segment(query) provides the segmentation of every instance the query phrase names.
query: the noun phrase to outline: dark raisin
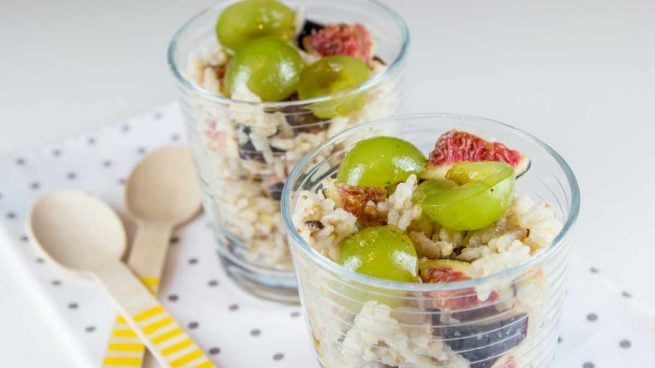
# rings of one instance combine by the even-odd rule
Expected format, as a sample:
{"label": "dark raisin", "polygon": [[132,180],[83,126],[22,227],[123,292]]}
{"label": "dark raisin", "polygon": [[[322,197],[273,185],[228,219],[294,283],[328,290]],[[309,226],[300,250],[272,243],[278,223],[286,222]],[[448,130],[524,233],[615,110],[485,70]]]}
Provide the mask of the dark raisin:
{"label": "dark raisin", "polygon": [[238,149],[238,153],[240,158],[246,160],[253,160],[261,162],[265,162],[265,160],[262,152],[257,151],[251,141],[248,139],[245,143],[239,144]]}
{"label": "dark raisin", "polygon": [[305,225],[311,228],[316,230],[320,230],[324,228],[324,226],[320,221],[310,220],[312,221],[307,221],[306,220]]}
{"label": "dark raisin", "polygon": [[310,19],[305,19],[302,29],[296,38],[296,43],[300,49],[306,51],[305,47],[303,43],[303,39],[307,36],[319,31],[325,27],[323,24],[309,20]]}
{"label": "dark raisin", "polygon": [[318,118],[309,110],[301,106],[295,106],[291,105],[285,107],[280,110],[284,115],[287,122],[296,132],[314,132],[326,129],[329,125],[328,121]]}
{"label": "dark raisin", "polygon": [[272,198],[279,201],[281,198],[281,194],[284,186],[284,182],[278,182],[269,186],[269,193],[271,197]]}
{"label": "dark raisin", "polygon": [[[240,143],[238,147],[238,153],[240,158],[246,160],[253,160],[261,162],[265,162],[264,158],[263,153],[257,150],[250,139],[249,135],[251,131],[250,127],[246,126],[239,126],[237,129],[243,134],[248,137],[244,143]],[[276,153],[280,153],[285,151],[275,147],[271,147],[272,152]]]}
{"label": "dark raisin", "polygon": [[[280,112],[284,115],[287,122],[293,129],[294,133],[303,132],[309,132],[311,133],[326,129],[329,125],[328,121],[319,118],[314,115],[312,111],[305,106],[293,105],[289,105],[280,109],[276,108],[269,108],[265,111],[268,113],[273,113]],[[293,93],[286,101],[298,101],[298,95]]]}

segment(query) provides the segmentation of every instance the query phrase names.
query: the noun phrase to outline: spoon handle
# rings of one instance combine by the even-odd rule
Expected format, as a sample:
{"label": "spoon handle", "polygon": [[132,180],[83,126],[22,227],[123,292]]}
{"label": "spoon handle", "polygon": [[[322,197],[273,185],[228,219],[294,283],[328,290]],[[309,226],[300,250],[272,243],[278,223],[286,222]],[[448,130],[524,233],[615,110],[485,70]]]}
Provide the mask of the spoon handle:
{"label": "spoon handle", "polygon": [[[184,367],[207,368],[215,367],[213,364],[167,312],[164,308],[150,292],[123,263],[114,263],[98,269],[94,274],[113,299],[121,313],[132,329],[114,331],[127,337],[138,336],[163,367]],[[132,348],[131,344],[127,343],[122,347],[126,350]]]}
{"label": "spoon handle", "polygon": [[155,279],[158,287],[158,280],[161,276],[170,242],[171,232],[171,226],[167,224],[146,222],[139,223],[135,237],[127,262],[129,268],[142,278],[146,277]]}
{"label": "spoon handle", "polygon": [[[129,267],[140,279],[143,284],[155,295],[157,294],[171,235],[171,228],[168,224],[150,223],[139,223],[133,244],[127,262]],[[131,328],[124,317],[118,316],[115,320],[103,360],[103,368],[115,367],[118,362],[127,367],[143,367],[145,347],[136,334],[131,337],[125,336],[120,331]]]}

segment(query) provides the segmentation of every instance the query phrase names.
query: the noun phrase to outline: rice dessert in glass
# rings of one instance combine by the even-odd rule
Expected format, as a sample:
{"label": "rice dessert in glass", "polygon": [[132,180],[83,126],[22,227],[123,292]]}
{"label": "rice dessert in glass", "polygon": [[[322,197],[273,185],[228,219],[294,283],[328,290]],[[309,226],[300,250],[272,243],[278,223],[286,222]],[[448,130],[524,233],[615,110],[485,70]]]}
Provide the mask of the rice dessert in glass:
{"label": "rice dessert in glass", "polygon": [[344,129],[359,123],[390,115],[399,108],[408,36],[406,25],[397,14],[377,1],[369,0],[303,1],[243,0],[239,1],[222,1],[194,17],[177,32],[169,46],[169,64],[177,82],[179,99],[187,127],[187,134],[199,171],[204,191],[204,205],[218,242],[218,253],[229,275],[242,287],[258,296],[283,302],[298,302],[297,286],[279,207],[280,194],[292,166],[309,150]]}
{"label": "rice dessert in glass", "polygon": [[290,174],[282,198],[282,212],[289,234],[302,302],[320,365],[331,368],[426,367],[477,368],[513,368],[548,367],[557,343],[557,331],[569,254],[568,239],[579,210],[579,192],[576,180],[567,163],[545,143],[513,127],[482,118],[447,114],[397,116],[361,125],[335,136],[302,159]]}

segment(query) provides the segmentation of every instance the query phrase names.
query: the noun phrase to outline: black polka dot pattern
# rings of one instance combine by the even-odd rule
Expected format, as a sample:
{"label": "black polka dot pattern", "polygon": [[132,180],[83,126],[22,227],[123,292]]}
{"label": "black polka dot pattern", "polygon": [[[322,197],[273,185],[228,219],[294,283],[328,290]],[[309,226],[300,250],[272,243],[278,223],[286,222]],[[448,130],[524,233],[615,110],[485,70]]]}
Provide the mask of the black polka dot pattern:
{"label": "black polka dot pattern", "polygon": [[[98,314],[95,308],[97,302],[78,290],[78,282],[70,281],[66,273],[58,273],[59,269],[31,241],[23,226],[29,203],[11,202],[18,198],[28,198],[30,202],[47,192],[68,188],[78,190],[110,200],[120,206],[120,200],[129,173],[134,164],[144,156],[162,145],[184,141],[184,134],[180,131],[182,125],[159,134],[156,142],[146,135],[142,141],[138,135],[144,132],[137,123],[131,121],[117,126],[106,136],[100,133],[78,137],[74,143],[47,147],[24,156],[14,156],[7,161],[10,170],[14,170],[22,180],[6,188],[0,177],[0,226],[6,225],[15,229],[8,237],[26,253],[33,272],[40,273],[43,290],[56,300],[56,308],[64,310],[61,317],[74,322],[75,334],[84,335],[83,341],[95,341],[111,326],[104,326],[112,320]],[[194,282],[211,296],[213,303],[227,314],[244,320],[240,332],[234,331],[244,341],[267,343],[264,339],[278,339],[266,323],[253,325],[257,320],[251,318],[252,304],[231,293],[233,287],[219,271],[217,262],[195,245],[197,238],[194,233],[189,244],[183,236],[176,234],[170,238],[170,245],[179,245],[171,249],[170,257],[177,257],[186,270],[198,274]],[[198,295],[187,295],[195,290],[191,287],[183,292],[173,280],[162,280],[161,298],[180,320],[185,321],[182,327],[193,334],[210,357],[223,355],[229,359],[235,354],[224,354],[221,334],[209,337],[217,329],[214,319],[201,315],[184,315],[185,307],[198,302]],[[274,361],[281,361],[280,367],[290,363],[287,351],[279,346],[263,352],[259,359],[265,359],[258,366],[263,366]],[[159,125],[164,126],[169,123],[159,111],[152,115]],[[277,312],[283,318],[294,312],[285,308]],[[110,150],[119,139],[124,150]],[[205,219],[195,231],[210,232],[204,227]],[[191,253],[189,248],[199,250]],[[289,319],[287,323],[298,323]]]}
{"label": "black polka dot pattern", "polygon": [[[35,199],[48,192],[66,187],[93,192],[105,198],[124,211],[120,201],[130,169],[145,155],[163,145],[185,140],[182,124],[172,129],[162,129],[151,135],[134,120],[114,126],[106,136],[99,132],[76,138],[75,144],[62,144],[11,157],[4,163],[22,179],[7,186],[0,180],[0,224],[14,229],[8,236],[26,256],[27,263],[42,284],[42,289],[56,299],[56,306],[63,317],[75,322],[72,326],[77,334],[94,343],[106,330],[110,318],[94,314],[97,301],[76,293],[77,284],[65,274],[58,274],[57,267],[31,241],[23,226],[29,207],[18,202],[19,198]],[[210,231],[211,225],[205,218],[170,237],[170,259],[167,264],[167,272],[174,270],[175,276],[168,274],[161,282],[161,293],[159,297],[205,350],[215,363],[229,362],[231,366],[279,367],[284,368],[299,366],[298,349],[293,345],[287,345],[285,325],[293,333],[304,327],[303,312],[299,307],[281,306],[262,307],[262,303],[241,297],[245,293],[233,291],[234,285],[222,272],[206,245],[214,235]],[[566,311],[570,312],[560,325],[573,325],[579,330],[561,328],[559,337],[549,340],[550,344],[559,344],[559,351],[569,352],[581,338],[578,334],[589,332],[589,336],[618,321],[614,311],[602,303],[603,299],[585,295],[589,300],[576,300],[579,289],[572,287],[567,300],[574,300],[577,306]],[[609,354],[623,354],[627,361],[645,348],[642,338],[633,331],[620,328],[603,343]],[[575,270],[573,261],[570,266],[578,280],[584,280],[586,289],[599,287],[602,281],[613,278],[612,269],[599,258],[593,266],[578,258]],[[621,306],[638,302],[645,292],[635,285],[617,284],[619,288],[605,294],[604,298],[613,298]],[[607,366],[602,357],[591,352],[586,348],[574,359],[565,359],[572,367],[593,368]],[[256,354],[261,361],[254,365],[245,356],[241,365],[235,357],[241,355],[242,351],[230,351],[236,346],[245,351],[253,348],[261,350],[261,354]],[[164,119],[159,111],[144,118],[158,128],[175,119],[171,114]],[[220,318],[232,319],[234,331],[221,330]],[[277,318],[274,323],[282,323],[283,329],[276,329],[275,324],[266,319],[273,315]],[[42,173],[38,168],[50,165],[51,176]],[[649,315],[647,323],[655,323],[655,316]],[[119,140],[121,150],[111,147]],[[259,312],[267,318],[257,318]]]}

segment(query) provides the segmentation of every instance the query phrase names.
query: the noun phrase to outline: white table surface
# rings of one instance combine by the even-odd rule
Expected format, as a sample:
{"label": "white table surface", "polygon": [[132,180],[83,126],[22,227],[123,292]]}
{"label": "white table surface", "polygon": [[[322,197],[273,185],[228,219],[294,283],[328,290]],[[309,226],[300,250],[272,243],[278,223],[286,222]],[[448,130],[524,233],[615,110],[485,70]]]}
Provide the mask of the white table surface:
{"label": "white table surface", "polygon": [[[649,0],[635,1],[594,0],[521,2],[511,0],[489,1],[387,0],[407,19],[413,36],[408,77],[408,111],[460,112],[488,117],[518,126],[548,141],[569,161],[580,181],[583,198],[582,213],[575,239],[577,251],[590,259],[602,273],[612,276],[617,285],[643,304],[655,308],[654,278],[655,242],[650,234],[655,214],[655,94],[655,3]],[[167,42],[179,23],[212,2],[205,0],[172,1],[4,0],[0,1],[0,154],[39,144],[127,117],[174,99],[174,92],[164,58]],[[12,265],[0,264],[0,367],[70,367],[65,346],[58,346],[56,332],[44,329],[33,304],[19,285],[12,282]]]}

